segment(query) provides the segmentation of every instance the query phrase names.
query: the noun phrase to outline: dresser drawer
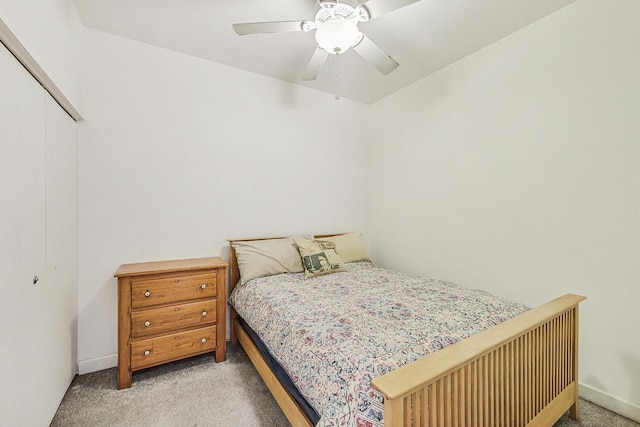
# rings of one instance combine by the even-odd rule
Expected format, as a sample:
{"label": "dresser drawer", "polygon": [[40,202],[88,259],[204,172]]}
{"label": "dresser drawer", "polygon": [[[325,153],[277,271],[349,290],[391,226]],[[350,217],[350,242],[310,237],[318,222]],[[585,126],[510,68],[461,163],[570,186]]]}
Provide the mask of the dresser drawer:
{"label": "dresser drawer", "polygon": [[131,346],[131,366],[133,370],[148,367],[189,356],[216,350],[216,330],[215,326],[211,326],[190,331],[137,341],[132,341]]}
{"label": "dresser drawer", "polygon": [[184,328],[197,328],[216,323],[216,309],[217,299],[216,299],[159,308],[155,308],[136,311],[131,313],[131,333],[134,338],[156,334]]}
{"label": "dresser drawer", "polygon": [[168,275],[159,277],[147,278],[131,278],[131,302],[132,308],[138,308],[202,298],[215,298],[217,294],[216,283],[216,272],[204,274],[194,275]]}

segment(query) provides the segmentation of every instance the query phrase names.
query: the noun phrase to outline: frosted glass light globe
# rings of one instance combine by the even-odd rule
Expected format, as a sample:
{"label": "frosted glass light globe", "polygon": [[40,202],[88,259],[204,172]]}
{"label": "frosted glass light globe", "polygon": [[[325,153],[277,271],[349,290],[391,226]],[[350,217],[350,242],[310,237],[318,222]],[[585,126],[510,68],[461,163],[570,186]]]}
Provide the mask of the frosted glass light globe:
{"label": "frosted glass light globe", "polygon": [[362,36],[357,27],[358,19],[348,19],[340,17],[336,17],[319,25],[315,33],[315,37],[319,47],[331,54],[339,54],[345,52],[360,40]]}

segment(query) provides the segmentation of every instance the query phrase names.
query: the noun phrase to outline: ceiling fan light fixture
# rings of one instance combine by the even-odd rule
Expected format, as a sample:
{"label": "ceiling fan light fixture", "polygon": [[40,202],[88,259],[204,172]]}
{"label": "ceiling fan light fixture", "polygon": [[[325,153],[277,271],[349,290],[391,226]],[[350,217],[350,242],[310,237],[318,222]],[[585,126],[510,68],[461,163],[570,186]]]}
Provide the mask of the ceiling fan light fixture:
{"label": "ceiling fan light fixture", "polygon": [[349,19],[337,18],[326,22],[318,27],[315,34],[315,37],[319,47],[331,54],[339,54],[343,53],[356,44],[361,40],[363,36],[358,29],[357,25],[358,21],[354,19]]}
{"label": "ceiling fan light fixture", "polygon": [[308,32],[315,30],[315,37],[317,45],[313,54],[302,77],[304,81],[315,80],[320,70],[325,63],[329,54],[338,55],[352,49],[361,57],[372,65],[385,76],[397,68],[399,64],[389,55],[366,36],[358,30],[358,24],[378,17],[416,2],[420,0],[317,0],[318,6],[313,20],[299,21],[279,21],[244,23],[233,24],[234,31],[239,35],[303,31]]}

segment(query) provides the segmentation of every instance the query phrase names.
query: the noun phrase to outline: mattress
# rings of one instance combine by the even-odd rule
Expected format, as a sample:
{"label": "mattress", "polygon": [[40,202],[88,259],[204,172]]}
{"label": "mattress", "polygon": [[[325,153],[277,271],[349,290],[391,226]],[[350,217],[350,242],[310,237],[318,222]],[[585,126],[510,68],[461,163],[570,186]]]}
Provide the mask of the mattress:
{"label": "mattress", "polygon": [[347,264],[347,271],[306,279],[303,273],[286,274],[257,278],[236,286],[230,298],[230,303],[247,324],[260,338],[276,361],[280,364],[302,395],[320,417],[317,426],[383,426],[383,396],[370,385],[371,379],[411,362],[526,311],[528,307],[492,295],[484,291],[463,288],[441,280],[416,277],[378,267],[366,261]]}

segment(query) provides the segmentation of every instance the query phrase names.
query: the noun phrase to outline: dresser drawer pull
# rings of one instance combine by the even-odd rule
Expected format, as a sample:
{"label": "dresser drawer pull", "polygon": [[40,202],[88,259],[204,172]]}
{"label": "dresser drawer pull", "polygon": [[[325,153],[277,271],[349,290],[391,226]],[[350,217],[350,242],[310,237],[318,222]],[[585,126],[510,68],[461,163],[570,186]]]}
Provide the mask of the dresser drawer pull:
{"label": "dresser drawer pull", "polygon": [[206,311],[202,311],[202,317],[206,317],[207,316],[207,312]]}
{"label": "dresser drawer pull", "polygon": [[207,284],[201,284],[200,288],[204,290],[205,289],[207,288]]}
{"label": "dresser drawer pull", "polygon": [[149,350],[145,350],[144,352],[144,356],[148,356],[150,355],[150,351]]}
{"label": "dresser drawer pull", "polygon": [[144,294],[146,298],[150,297],[151,294],[149,290],[146,290],[145,294]]}
{"label": "dresser drawer pull", "polygon": [[207,339],[206,338],[202,338],[201,341],[202,343],[206,343]]}
{"label": "dresser drawer pull", "polygon": [[148,321],[147,320],[144,324],[145,327],[149,327],[150,326],[150,322]]}

